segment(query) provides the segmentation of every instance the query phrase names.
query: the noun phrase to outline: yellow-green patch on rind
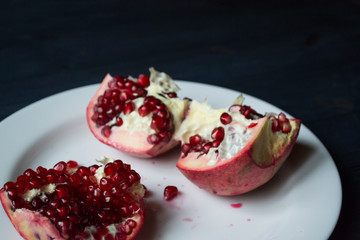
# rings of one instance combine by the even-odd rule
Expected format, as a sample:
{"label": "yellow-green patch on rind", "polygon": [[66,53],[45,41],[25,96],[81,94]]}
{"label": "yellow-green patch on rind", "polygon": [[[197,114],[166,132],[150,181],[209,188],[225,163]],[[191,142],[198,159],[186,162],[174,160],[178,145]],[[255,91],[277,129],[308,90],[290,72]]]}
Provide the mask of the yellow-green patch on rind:
{"label": "yellow-green patch on rind", "polygon": [[266,117],[265,121],[256,137],[250,150],[250,153],[254,163],[260,167],[267,167],[275,164],[276,160],[282,156],[284,150],[284,146],[288,145],[292,140],[298,132],[300,126],[299,122],[295,121],[290,121],[291,129],[289,133],[285,134],[280,131],[274,133],[272,130],[272,122]]}

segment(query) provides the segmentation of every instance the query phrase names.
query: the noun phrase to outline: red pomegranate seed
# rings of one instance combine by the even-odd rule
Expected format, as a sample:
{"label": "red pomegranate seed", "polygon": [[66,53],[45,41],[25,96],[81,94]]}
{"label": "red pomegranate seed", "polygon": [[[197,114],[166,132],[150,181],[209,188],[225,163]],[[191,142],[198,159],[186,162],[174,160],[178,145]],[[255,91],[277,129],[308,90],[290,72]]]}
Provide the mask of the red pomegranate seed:
{"label": "red pomegranate seed", "polygon": [[160,108],[156,107],[156,114],[158,117],[163,118],[163,119],[168,117],[169,115],[168,111],[166,110],[166,106],[162,104],[163,105],[157,105],[160,106],[165,106]]}
{"label": "red pomegranate seed", "polygon": [[126,89],[129,89],[130,90],[133,86],[135,83],[129,79],[126,81],[125,80],[125,85]]}
{"label": "red pomegranate seed", "polygon": [[24,171],[24,175],[30,178],[33,178],[37,176],[37,174],[34,170],[30,169],[28,169]]}
{"label": "red pomegranate seed", "polygon": [[100,179],[100,183],[99,186],[101,190],[110,190],[113,186],[113,184],[110,179],[106,178],[107,177],[103,177]]}
{"label": "red pomegranate seed", "polygon": [[183,144],[181,147],[181,152],[185,155],[183,156],[188,156],[186,155],[190,152],[191,148],[191,145],[189,144]]}
{"label": "red pomegranate seed", "polygon": [[7,192],[8,189],[14,188],[13,189],[16,187],[16,183],[14,182],[8,182],[6,183],[5,183],[4,188]]}
{"label": "red pomegranate seed", "polygon": [[57,211],[59,215],[59,216],[64,217],[66,217],[67,216],[69,212],[69,208],[65,205],[60,206],[57,210]]}
{"label": "red pomegranate seed", "polygon": [[189,143],[191,146],[195,146],[197,144],[202,142],[202,139],[200,135],[196,134],[196,135],[190,137],[189,139]]}
{"label": "red pomegranate seed", "polygon": [[66,185],[60,184],[62,185],[57,185],[55,190],[57,194],[58,197],[61,198],[62,198],[68,195],[69,191],[68,187]]}
{"label": "red pomegranate seed", "polygon": [[241,110],[241,105],[233,105],[229,107],[229,111],[232,112],[237,112]]}
{"label": "red pomegranate seed", "polygon": [[29,188],[28,182],[18,181],[16,185],[16,189],[19,194],[23,194],[26,193],[26,192]]}
{"label": "red pomegranate seed", "polygon": [[128,219],[125,224],[127,225],[131,228],[135,228],[137,225],[137,224],[134,220],[130,219]]}
{"label": "red pomegranate seed", "polygon": [[161,140],[161,139],[158,134],[152,134],[148,136],[147,139],[148,143],[153,144],[154,144],[154,145],[159,143]]}
{"label": "red pomegranate seed", "polygon": [[118,126],[122,126],[123,122],[122,118],[121,117],[117,117],[116,122],[117,127]]}
{"label": "red pomegranate seed", "polygon": [[58,172],[61,173],[65,173],[65,172],[67,168],[67,164],[63,161],[62,161],[58,163],[52,168],[54,169]]}
{"label": "red pomegranate seed", "polygon": [[39,188],[41,184],[41,180],[39,179],[33,179],[29,181],[29,189],[37,189]]}
{"label": "red pomegranate seed", "polygon": [[140,74],[138,78],[138,84],[143,87],[145,88],[149,86],[150,84],[150,77],[144,74]]}
{"label": "red pomegranate seed", "polygon": [[77,173],[73,173],[75,174],[70,175],[68,179],[68,184],[71,186],[76,187],[80,184],[81,180],[81,178],[79,174]]}
{"label": "red pomegranate seed", "polygon": [[272,121],[272,131],[275,132],[280,130],[280,125],[278,119],[274,117],[272,117],[268,118]]}
{"label": "red pomegranate seed", "polygon": [[124,91],[122,93],[121,91],[120,97],[119,97],[122,102],[127,102],[125,101],[131,100],[132,97],[130,92]]}
{"label": "red pomegranate seed", "polygon": [[207,154],[209,151],[212,146],[213,148],[213,144],[211,142],[207,142],[209,143],[204,144],[202,151],[202,153]]}
{"label": "red pomegranate seed", "polygon": [[75,161],[71,160],[67,162],[67,167],[70,168],[77,168],[78,167],[78,163]]}
{"label": "red pomegranate seed", "polygon": [[124,106],[124,114],[129,114],[133,111],[135,107],[134,108],[134,103],[129,101],[130,102],[126,102]]}
{"label": "red pomegranate seed", "polygon": [[70,229],[71,224],[69,220],[60,220],[62,221],[58,221],[56,224],[57,227],[60,231],[62,235],[65,235]]}
{"label": "red pomegranate seed", "polygon": [[166,188],[165,186],[164,193],[164,199],[168,201],[169,201],[175,198],[178,194],[178,190],[176,186],[167,186]]}
{"label": "red pomegranate seed", "polygon": [[147,91],[145,89],[141,88],[139,88],[137,92],[137,96],[140,97],[145,97],[147,95]]}
{"label": "red pomegranate seed", "polygon": [[15,188],[8,188],[8,190],[6,190],[8,195],[11,200],[14,200],[17,196],[17,192]]}
{"label": "red pomegranate seed", "polygon": [[168,132],[162,131],[164,132],[159,132],[158,135],[162,141],[163,142],[168,142],[170,141],[170,137]]}
{"label": "red pomegranate seed", "polygon": [[118,171],[118,167],[115,163],[109,162],[111,163],[107,163],[104,168],[104,172],[106,176],[112,176]]}
{"label": "red pomegranate seed", "polygon": [[120,168],[123,168],[124,163],[120,160],[118,159],[113,162]]}
{"label": "red pomegranate seed", "polygon": [[108,138],[109,136],[110,138],[111,132],[111,127],[109,126],[104,126],[101,131],[101,132],[103,135],[104,136]]}
{"label": "red pomegranate seed", "polygon": [[160,117],[161,116],[154,115],[151,122],[151,126],[150,127],[155,130],[160,129],[163,127],[164,123],[164,118]]}
{"label": "red pomegranate seed", "polygon": [[15,209],[22,208],[23,208],[25,203],[24,202],[23,198],[19,197],[14,197],[16,198],[12,199],[13,200],[12,203]]}
{"label": "red pomegranate seed", "polygon": [[224,128],[222,127],[218,127],[214,129],[211,134],[211,138],[215,140],[223,140],[225,133]]}
{"label": "red pomegranate seed", "polygon": [[39,197],[35,197],[31,200],[31,204],[32,208],[36,210],[37,209],[41,208],[43,205],[43,203]]}
{"label": "red pomegranate seed", "polygon": [[220,140],[216,140],[212,142],[212,147],[218,147],[221,143],[223,140],[222,139]]}
{"label": "red pomegranate seed", "polygon": [[89,168],[82,166],[78,168],[77,172],[80,176],[89,175],[91,174],[91,172]]}
{"label": "red pomegranate seed", "polygon": [[125,77],[121,76],[115,76],[114,78],[116,85],[117,88],[121,89],[125,88]]}
{"label": "red pomegranate seed", "polygon": [[136,171],[132,170],[130,170],[130,175],[129,173],[128,179],[130,183],[134,183],[140,181],[140,176]]}
{"label": "red pomegranate seed", "polygon": [[285,133],[289,133],[291,130],[291,126],[289,122],[284,122],[282,125],[282,132]]}
{"label": "red pomegranate seed", "polygon": [[177,96],[176,92],[170,92],[166,94],[171,98],[176,98]]}
{"label": "red pomegranate seed", "polygon": [[222,124],[226,125],[232,122],[232,118],[228,113],[224,112],[225,113],[222,113],[220,117],[220,122],[221,120]]}
{"label": "red pomegranate seed", "polygon": [[281,112],[278,116],[279,123],[280,121],[282,123],[287,121],[286,115],[285,114]]}
{"label": "red pomegranate seed", "polygon": [[143,105],[139,107],[138,110],[139,115],[143,117],[148,115],[152,110],[149,106],[150,105]]}
{"label": "red pomegranate seed", "polygon": [[39,166],[36,171],[37,173],[43,175],[41,174],[46,174],[47,173],[47,169],[41,166]]}
{"label": "red pomegranate seed", "polygon": [[255,123],[250,123],[252,124],[248,125],[248,128],[252,128],[256,126],[257,124],[257,122],[253,122]]}

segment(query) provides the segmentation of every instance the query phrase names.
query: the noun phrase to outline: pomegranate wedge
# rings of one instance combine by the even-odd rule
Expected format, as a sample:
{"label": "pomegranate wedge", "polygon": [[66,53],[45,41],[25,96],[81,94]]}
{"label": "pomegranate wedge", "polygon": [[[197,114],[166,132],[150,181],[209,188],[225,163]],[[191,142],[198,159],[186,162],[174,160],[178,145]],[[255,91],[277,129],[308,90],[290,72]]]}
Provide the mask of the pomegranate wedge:
{"label": "pomegranate wedge", "polygon": [[94,136],[102,142],[115,148],[138,157],[153,157],[165,152],[177,145],[179,143],[173,139],[173,133],[176,132],[183,118],[185,109],[188,101],[177,98],[176,92],[180,89],[167,74],[158,72],[150,67],[150,77],[141,73],[138,78],[117,76],[113,77],[108,74],[102,82],[99,88],[91,100],[87,108],[87,122]]}
{"label": "pomegranate wedge", "polygon": [[287,119],[284,113],[263,115],[258,113],[249,106],[242,105],[243,99],[241,95],[229,109],[214,109],[207,103],[201,103],[194,101],[190,104],[187,115],[175,137],[182,142],[181,150],[182,152],[177,164],[178,169],[191,181],[201,188],[218,195],[235,195],[248,192],[262,185],[271,179],[282,165],[290,153],[299,133],[301,121],[297,119]]}
{"label": "pomegranate wedge", "polygon": [[89,167],[80,166],[74,161],[60,162],[51,169],[39,167],[35,170],[28,169],[13,182],[7,182],[0,191],[0,199],[4,208],[12,223],[24,239],[45,240],[51,239],[56,240],[71,239],[108,240],[106,239],[127,240],[133,239],[143,225],[145,210],[143,199],[145,191],[144,187],[140,182],[140,176],[126,164],[119,160],[104,158],[101,165],[93,165]]}

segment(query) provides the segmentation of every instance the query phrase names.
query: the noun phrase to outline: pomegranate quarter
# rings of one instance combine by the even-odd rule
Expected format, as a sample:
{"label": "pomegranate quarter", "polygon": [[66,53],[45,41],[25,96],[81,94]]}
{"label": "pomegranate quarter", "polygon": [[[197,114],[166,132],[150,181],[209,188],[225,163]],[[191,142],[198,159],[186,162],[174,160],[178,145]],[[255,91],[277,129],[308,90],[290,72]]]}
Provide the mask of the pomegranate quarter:
{"label": "pomegranate quarter", "polygon": [[96,240],[129,240],[134,238],[142,226],[144,221],[145,207],[143,199],[145,188],[140,182],[140,175],[129,167],[131,166],[120,161],[104,158],[101,164],[88,167],[80,166],[74,161],[60,162],[51,169],[39,167],[35,170],[28,169],[13,182],[7,182],[0,191],[0,199],[7,214],[15,227],[24,239],[33,240],[57,240],[70,239],[79,240],[83,239]]}
{"label": "pomegranate quarter", "polygon": [[181,155],[177,164],[178,169],[192,182],[201,188],[218,195],[235,195],[248,192],[262,185],[271,179],[284,162],[290,153],[299,133],[301,121],[297,119],[288,119],[284,113],[276,114],[270,113],[263,115],[258,113],[249,106],[242,104],[244,98],[240,95],[228,109],[213,109],[207,102],[203,103],[192,101],[190,105],[185,118],[175,136],[181,143]]}
{"label": "pomegranate quarter", "polygon": [[167,74],[158,72],[150,67],[150,76],[142,74],[137,78],[117,76],[113,77],[108,74],[102,82],[99,88],[88,105],[87,110],[87,121],[91,131],[97,139],[106,144],[135,156],[144,158],[156,156],[167,151],[177,145],[179,142],[173,139],[173,135],[177,130],[183,118],[187,104],[187,100],[178,99],[176,92],[180,89],[171,78]]}

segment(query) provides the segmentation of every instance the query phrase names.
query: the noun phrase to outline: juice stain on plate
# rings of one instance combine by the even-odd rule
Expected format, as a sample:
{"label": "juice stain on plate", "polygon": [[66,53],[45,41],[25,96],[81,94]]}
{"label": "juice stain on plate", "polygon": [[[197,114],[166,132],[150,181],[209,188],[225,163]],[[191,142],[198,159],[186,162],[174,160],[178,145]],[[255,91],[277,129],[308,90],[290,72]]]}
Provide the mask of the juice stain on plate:
{"label": "juice stain on plate", "polygon": [[236,208],[240,208],[244,205],[241,203],[236,203],[234,204],[230,204],[231,207]]}
{"label": "juice stain on plate", "polygon": [[191,222],[194,221],[190,218],[183,218],[183,221],[187,222]]}

